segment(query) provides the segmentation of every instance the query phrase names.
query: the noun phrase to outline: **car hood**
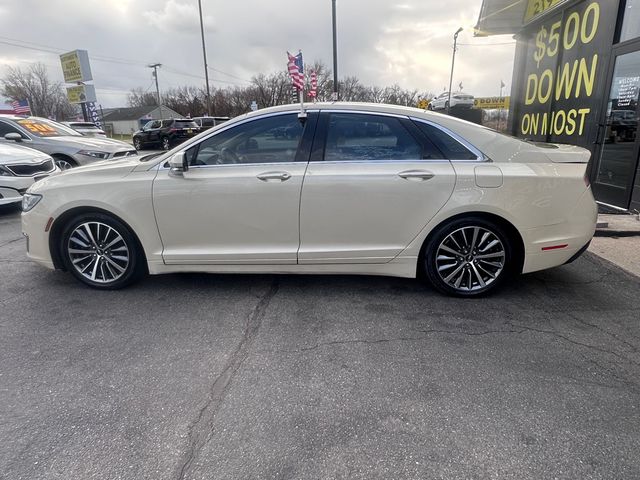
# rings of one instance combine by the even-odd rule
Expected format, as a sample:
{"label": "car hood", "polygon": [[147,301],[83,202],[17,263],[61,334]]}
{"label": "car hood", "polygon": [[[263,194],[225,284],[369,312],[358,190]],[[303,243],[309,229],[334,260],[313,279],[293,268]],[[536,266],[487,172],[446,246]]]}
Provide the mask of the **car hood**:
{"label": "car hood", "polygon": [[49,155],[34,149],[18,145],[4,144],[0,144],[0,164],[6,165],[20,163],[20,164],[31,163],[38,164],[50,158]]}
{"label": "car hood", "polygon": [[115,152],[125,150],[133,150],[133,146],[124,142],[105,138],[101,138],[82,136],[62,136],[58,137],[48,137],[45,139],[49,142],[56,143],[69,147],[76,147],[79,149],[94,149],[106,152]]}

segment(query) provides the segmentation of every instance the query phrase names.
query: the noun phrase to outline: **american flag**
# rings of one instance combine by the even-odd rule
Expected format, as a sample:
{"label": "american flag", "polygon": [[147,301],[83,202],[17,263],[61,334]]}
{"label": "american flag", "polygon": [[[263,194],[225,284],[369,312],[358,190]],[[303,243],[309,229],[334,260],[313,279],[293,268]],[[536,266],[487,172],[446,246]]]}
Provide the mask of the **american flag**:
{"label": "american flag", "polygon": [[302,53],[300,52],[294,56],[287,52],[288,58],[288,72],[291,77],[294,87],[298,90],[302,90],[304,86],[304,69]]}
{"label": "american flag", "polygon": [[309,96],[314,99],[317,95],[317,75],[316,71],[312,71],[311,74],[311,87],[309,92]]}
{"label": "american flag", "polygon": [[19,101],[13,101],[11,105],[13,109],[16,114],[20,114],[31,113],[29,104],[28,100],[21,100]]}

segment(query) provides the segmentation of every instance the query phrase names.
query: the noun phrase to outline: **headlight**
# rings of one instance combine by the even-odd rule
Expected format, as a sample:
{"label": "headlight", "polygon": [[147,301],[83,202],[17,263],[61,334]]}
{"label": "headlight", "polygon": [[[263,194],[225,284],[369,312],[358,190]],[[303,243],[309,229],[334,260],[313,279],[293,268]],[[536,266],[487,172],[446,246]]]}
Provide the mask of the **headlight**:
{"label": "headlight", "polygon": [[37,204],[42,198],[42,195],[37,194],[25,193],[22,198],[22,211],[27,212],[34,208]]}
{"label": "headlight", "polygon": [[101,159],[106,159],[110,156],[108,152],[94,151],[86,150],[82,150],[77,153],[80,154]]}

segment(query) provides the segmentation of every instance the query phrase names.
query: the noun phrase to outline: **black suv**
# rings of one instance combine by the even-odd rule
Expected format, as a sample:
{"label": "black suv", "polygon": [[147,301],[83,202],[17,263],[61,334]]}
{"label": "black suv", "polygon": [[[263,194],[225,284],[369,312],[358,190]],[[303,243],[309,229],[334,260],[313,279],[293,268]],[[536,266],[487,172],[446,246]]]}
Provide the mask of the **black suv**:
{"label": "black suv", "polygon": [[200,129],[196,123],[190,119],[167,119],[163,120],[153,120],[148,122],[138,131],[133,134],[133,143],[136,150],[141,150],[148,147],[155,146],[167,150],[176,145],[198,134]]}

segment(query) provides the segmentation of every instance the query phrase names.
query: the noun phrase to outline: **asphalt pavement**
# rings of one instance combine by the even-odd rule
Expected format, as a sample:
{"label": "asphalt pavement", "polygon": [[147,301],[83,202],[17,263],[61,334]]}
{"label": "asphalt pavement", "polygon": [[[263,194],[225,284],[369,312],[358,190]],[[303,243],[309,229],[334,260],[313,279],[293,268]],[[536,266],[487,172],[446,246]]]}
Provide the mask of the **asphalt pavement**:
{"label": "asphalt pavement", "polygon": [[439,479],[640,479],[640,279],[589,253],[573,264],[518,278],[490,298],[471,300],[448,299],[415,280],[375,277],[236,275],[185,274],[150,277],[125,291],[99,292],[80,285],[68,274],[44,269],[26,260],[17,210],[0,209],[0,478],[5,479]]}

